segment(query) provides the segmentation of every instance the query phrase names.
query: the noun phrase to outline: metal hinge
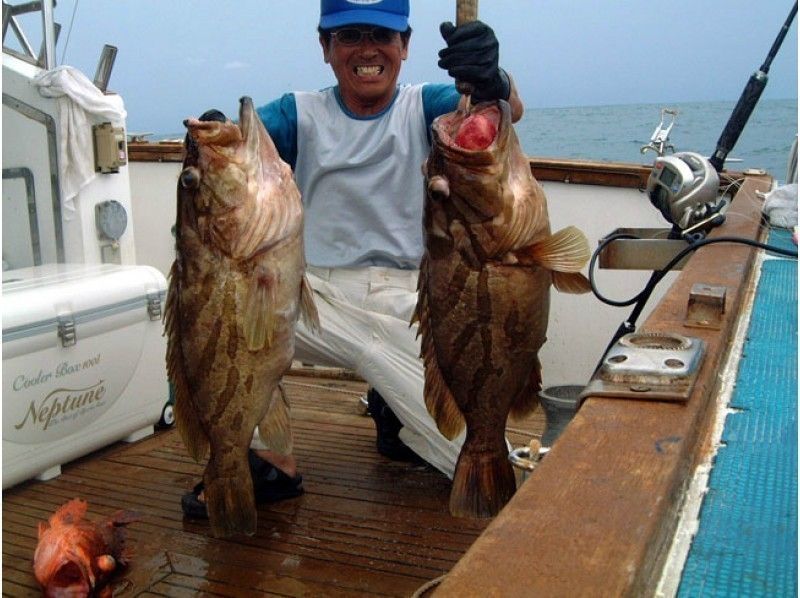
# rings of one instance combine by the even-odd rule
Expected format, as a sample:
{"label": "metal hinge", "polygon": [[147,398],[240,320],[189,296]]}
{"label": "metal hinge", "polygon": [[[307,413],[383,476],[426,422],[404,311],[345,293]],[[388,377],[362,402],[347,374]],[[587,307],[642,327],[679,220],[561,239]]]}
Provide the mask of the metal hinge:
{"label": "metal hinge", "polygon": [[162,316],[161,298],[159,293],[147,293],[147,310],[150,320],[153,321],[161,320]]}
{"label": "metal hinge", "polygon": [[70,315],[58,316],[58,336],[61,340],[62,347],[67,347],[75,345],[77,341],[74,318]]}

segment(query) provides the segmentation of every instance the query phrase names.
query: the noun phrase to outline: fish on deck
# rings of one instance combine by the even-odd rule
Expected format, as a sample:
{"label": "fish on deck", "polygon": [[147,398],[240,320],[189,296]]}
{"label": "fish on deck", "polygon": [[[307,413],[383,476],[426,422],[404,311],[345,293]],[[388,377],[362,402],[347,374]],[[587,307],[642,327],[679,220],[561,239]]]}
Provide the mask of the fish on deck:
{"label": "fish on deck", "polygon": [[416,318],[421,336],[421,354],[425,367],[425,402],[441,433],[451,440],[467,427],[466,437],[456,465],[450,499],[450,512],[456,516],[485,517],[496,515],[516,491],[516,483],[504,435],[507,417],[524,417],[537,407],[542,374],[538,354],[547,336],[550,284],[563,292],[586,293],[590,286],[580,270],[590,258],[587,238],[573,226],[551,235],[545,193],[532,174],[513,129],[508,103],[500,101],[478,104],[468,114],[459,110],[434,120],[432,150],[423,168],[427,189],[424,216],[425,253],[421,265]]}
{"label": "fish on deck", "polygon": [[86,518],[88,507],[87,501],[76,498],[59,507],[47,522],[40,522],[38,526],[38,540],[33,559],[34,574],[43,591],[45,596],[112,596],[112,590],[108,584],[113,575],[129,563],[132,553],[125,543],[125,526],[140,519],[139,515],[131,511],[118,511],[109,518],[101,521],[93,521]]}
{"label": "fish on deck", "polygon": [[291,453],[292,443],[288,404],[282,392],[276,392],[281,377],[289,369],[294,353],[294,326],[301,311],[311,327],[318,327],[317,313],[305,275],[302,203],[289,166],[282,161],[248,96],[240,100],[239,124],[226,119],[219,112],[208,120],[187,119],[186,155],[179,181],[176,232],[176,258],[171,270],[165,318],[168,374],[175,388],[175,422],[189,453],[199,462],[211,449],[203,480],[212,534],[219,537],[256,533],[256,508],[247,457],[247,453],[255,428],[272,450],[285,454]]}

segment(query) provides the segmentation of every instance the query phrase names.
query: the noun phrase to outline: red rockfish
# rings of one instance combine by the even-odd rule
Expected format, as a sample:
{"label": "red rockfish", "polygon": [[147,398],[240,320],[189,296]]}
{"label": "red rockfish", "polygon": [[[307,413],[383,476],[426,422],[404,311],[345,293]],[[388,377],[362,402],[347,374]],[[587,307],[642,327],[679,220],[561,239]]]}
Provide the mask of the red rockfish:
{"label": "red rockfish", "polygon": [[40,522],[38,528],[38,542],[33,559],[34,574],[47,597],[111,596],[111,588],[107,585],[112,574],[128,564],[132,553],[125,546],[125,526],[141,518],[131,511],[118,511],[108,519],[97,522],[86,519],[87,502],[76,498],[58,508],[47,522]]}

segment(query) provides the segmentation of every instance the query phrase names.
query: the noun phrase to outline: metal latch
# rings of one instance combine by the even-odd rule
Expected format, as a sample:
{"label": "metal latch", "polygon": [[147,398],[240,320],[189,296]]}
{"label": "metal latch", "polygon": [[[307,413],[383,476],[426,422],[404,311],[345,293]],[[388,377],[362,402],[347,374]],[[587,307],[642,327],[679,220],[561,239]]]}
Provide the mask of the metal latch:
{"label": "metal latch", "polygon": [[149,318],[152,321],[161,320],[162,316],[161,298],[159,293],[147,293],[147,310]]}
{"label": "metal latch", "polygon": [[62,347],[67,347],[75,345],[77,341],[74,317],[70,315],[66,315],[62,316],[58,316],[58,336],[61,340]]}

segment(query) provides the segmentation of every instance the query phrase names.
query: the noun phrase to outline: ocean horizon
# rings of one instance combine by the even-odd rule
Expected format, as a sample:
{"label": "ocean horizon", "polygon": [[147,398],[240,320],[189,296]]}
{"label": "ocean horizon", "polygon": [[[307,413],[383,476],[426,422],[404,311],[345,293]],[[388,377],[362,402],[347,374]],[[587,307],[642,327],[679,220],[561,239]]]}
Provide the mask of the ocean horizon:
{"label": "ocean horizon", "polygon": [[[524,152],[530,157],[571,158],[651,165],[656,155],[652,150],[641,154],[641,147],[647,144],[661,117],[661,108],[667,108],[678,111],[669,138],[676,151],[693,151],[709,157],[714,151],[718,140],[735,106],[736,101],[711,101],[556,107],[528,107],[515,128]],[[789,152],[797,135],[798,125],[797,99],[760,99],[724,166],[731,170],[764,169],[780,182],[785,181]],[[151,140],[182,139],[183,132],[155,135]]]}
{"label": "ocean horizon", "polygon": [[[677,113],[669,138],[676,151],[693,151],[708,157],[715,151],[718,140],[736,104],[735,100],[707,102],[683,102],[526,109],[524,116],[515,126],[524,151],[528,156],[572,158],[643,164],[651,165],[656,155],[654,151],[641,152],[641,147],[647,144],[661,117],[661,108],[675,109]],[[764,169],[779,181],[785,181],[789,152],[797,134],[797,99],[762,99],[756,106],[737,142],[725,161],[725,168],[732,170]]]}

